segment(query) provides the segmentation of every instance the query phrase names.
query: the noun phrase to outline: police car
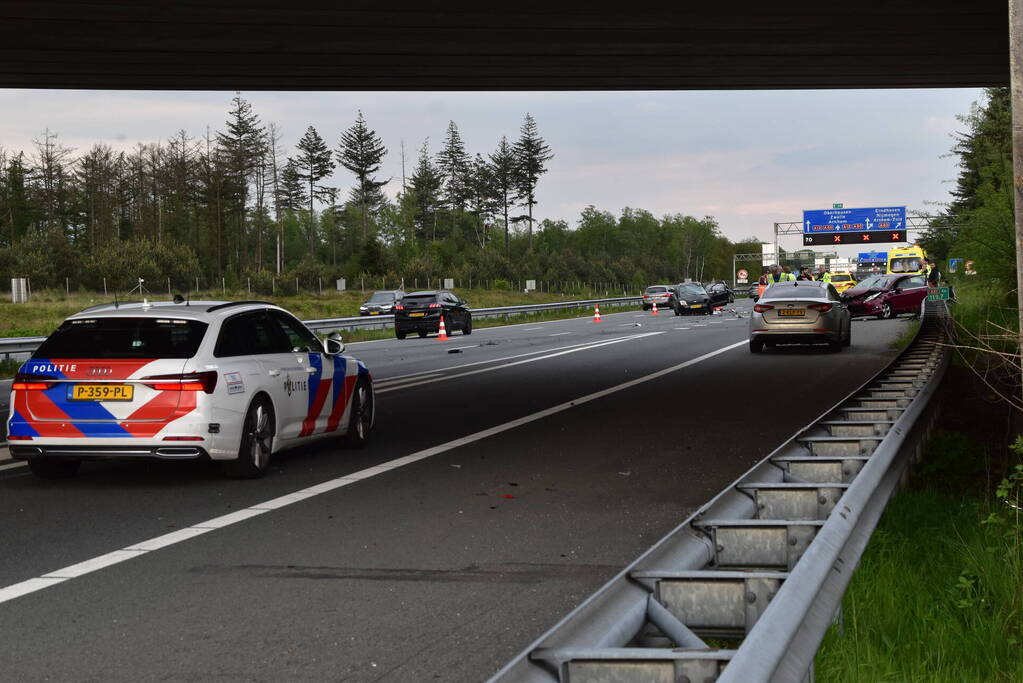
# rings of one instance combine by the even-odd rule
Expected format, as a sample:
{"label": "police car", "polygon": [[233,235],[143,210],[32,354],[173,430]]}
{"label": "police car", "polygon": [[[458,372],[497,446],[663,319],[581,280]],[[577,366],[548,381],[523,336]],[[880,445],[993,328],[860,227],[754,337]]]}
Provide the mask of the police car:
{"label": "police car", "polygon": [[47,478],[72,476],[83,460],[119,458],[206,459],[222,461],[226,475],[251,479],[265,474],[271,453],[325,438],[342,437],[349,446],[360,447],[368,440],[375,416],[372,378],[364,363],[347,356],[337,333],[322,342],[288,311],[265,302],[187,302],[176,296],[174,302],[107,304],[90,308],[66,319],[21,367],[12,385],[8,437],[11,457],[27,460],[34,474]]}

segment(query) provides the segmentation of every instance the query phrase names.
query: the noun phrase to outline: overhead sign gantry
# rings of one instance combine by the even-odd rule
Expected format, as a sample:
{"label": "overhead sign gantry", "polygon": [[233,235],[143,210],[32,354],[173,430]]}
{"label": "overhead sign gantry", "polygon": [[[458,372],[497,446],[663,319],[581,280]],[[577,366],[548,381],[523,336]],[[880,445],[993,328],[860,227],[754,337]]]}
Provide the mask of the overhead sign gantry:
{"label": "overhead sign gantry", "polygon": [[820,245],[848,245],[902,242],[906,241],[906,207],[839,208],[816,210],[804,210],[803,215],[803,244],[807,246]]}

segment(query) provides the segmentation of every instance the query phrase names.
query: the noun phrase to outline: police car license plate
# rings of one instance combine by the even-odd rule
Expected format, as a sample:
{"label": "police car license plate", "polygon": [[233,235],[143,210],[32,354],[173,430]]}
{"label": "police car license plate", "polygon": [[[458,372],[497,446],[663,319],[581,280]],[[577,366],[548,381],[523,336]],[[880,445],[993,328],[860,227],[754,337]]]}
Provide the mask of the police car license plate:
{"label": "police car license plate", "polygon": [[800,308],[796,309],[779,309],[778,312],[780,316],[785,317],[798,317],[805,316],[805,309]]}
{"label": "police car license plate", "polygon": [[415,313],[408,314],[412,317],[424,317],[426,313],[422,312],[417,312]]}
{"label": "police car license plate", "polygon": [[68,399],[76,401],[131,401],[133,397],[133,385],[93,384],[76,384],[69,387]]}

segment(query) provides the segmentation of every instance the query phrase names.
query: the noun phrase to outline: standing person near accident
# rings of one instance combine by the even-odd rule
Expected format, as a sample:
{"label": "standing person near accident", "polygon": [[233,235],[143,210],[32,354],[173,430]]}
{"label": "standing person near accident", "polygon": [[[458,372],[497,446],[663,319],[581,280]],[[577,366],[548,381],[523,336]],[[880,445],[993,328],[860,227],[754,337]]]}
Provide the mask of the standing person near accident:
{"label": "standing person near accident", "polygon": [[799,275],[796,278],[797,281],[812,281],[814,278],[810,272],[809,267],[800,267]]}
{"label": "standing person near accident", "polygon": [[792,281],[797,280],[795,276],[790,270],[789,266],[782,266],[782,281]]}
{"label": "standing person near accident", "polygon": [[771,266],[770,272],[767,280],[768,284],[773,284],[779,282],[783,280],[782,272],[779,266],[776,264]]}
{"label": "standing person near accident", "polygon": [[816,280],[831,283],[831,276],[830,272],[826,270],[824,265],[818,265],[817,270],[814,275]]}
{"label": "standing person near accident", "polygon": [[936,287],[940,284],[941,275],[940,271],[933,260],[926,261],[927,278],[928,284],[932,287]]}

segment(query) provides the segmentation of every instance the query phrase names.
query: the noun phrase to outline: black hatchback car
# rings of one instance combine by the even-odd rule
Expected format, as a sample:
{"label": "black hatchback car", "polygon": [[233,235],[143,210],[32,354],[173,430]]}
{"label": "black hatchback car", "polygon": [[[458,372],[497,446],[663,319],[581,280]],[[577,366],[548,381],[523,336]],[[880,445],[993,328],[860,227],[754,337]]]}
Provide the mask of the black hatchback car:
{"label": "black hatchback car", "polygon": [[403,339],[410,333],[414,332],[423,337],[439,331],[440,321],[444,320],[446,331],[450,333],[459,330],[467,336],[472,333],[472,317],[467,302],[458,298],[455,294],[444,290],[413,292],[405,295],[394,307],[395,336],[399,339]]}

